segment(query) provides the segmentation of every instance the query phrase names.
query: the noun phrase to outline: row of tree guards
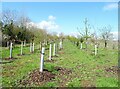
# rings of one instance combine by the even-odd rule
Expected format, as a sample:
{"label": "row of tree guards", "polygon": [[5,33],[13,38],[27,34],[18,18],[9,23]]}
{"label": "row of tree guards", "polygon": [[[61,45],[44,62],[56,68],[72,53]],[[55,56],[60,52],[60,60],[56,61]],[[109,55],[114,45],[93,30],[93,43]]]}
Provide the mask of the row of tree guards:
{"label": "row of tree guards", "polygon": [[[97,55],[98,51],[98,44],[96,42],[94,45],[94,55]],[[83,49],[83,42],[81,42],[80,45],[80,49]],[[79,43],[77,41],[76,43],[74,42],[75,45],[79,46]],[[87,41],[86,44],[88,44]],[[87,48],[86,47],[86,49],[87,49]]]}
{"label": "row of tree guards", "polygon": [[[40,64],[40,72],[43,72],[44,64],[44,58],[45,50],[45,46],[43,46],[41,52],[41,56],[40,61],[41,59]],[[53,45],[53,56],[56,56],[56,54],[58,51],[58,44],[54,42]],[[50,43],[49,46],[49,55],[48,59],[51,60],[52,60],[52,43]],[[63,47],[62,46],[62,40],[60,40],[59,45],[59,49],[60,51]]]}
{"label": "row of tree guards", "polygon": [[[49,48],[49,55],[48,59],[51,60],[52,60],[52,56],[56,56],[56,52],[57,54],[58,50],[61,50],[63,48],[62,43],[63,45],[62,40],[60,40],[59,44],[56,42],[51,42],[50,41]],[[40,41],[40,48],[41,52],[40,61],[40,72],[43,72],[44,62],[45,46],[45,43],[41,43]],[[35,46],[34,43],[30,43],[30,53],[34,53]],[[13,44],[11,41],[10,46],[10,59],[12,59],[12,54]],[[21,41],[21,49],[20,54],[23,55],[23,48],[24,44],[23,46],[23,41]],[[52,43],[53,43],[53,55],[52,52]],[[59,48],[58,49],[58,47],[59,47]]]}

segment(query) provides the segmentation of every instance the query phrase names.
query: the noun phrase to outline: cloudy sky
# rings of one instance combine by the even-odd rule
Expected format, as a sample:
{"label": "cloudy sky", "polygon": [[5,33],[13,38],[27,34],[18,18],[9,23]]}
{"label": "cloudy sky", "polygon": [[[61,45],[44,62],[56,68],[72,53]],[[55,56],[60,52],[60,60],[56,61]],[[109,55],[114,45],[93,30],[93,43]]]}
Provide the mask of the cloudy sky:
{"label": "cloudy sky", "polygon": [[[112,33],[114,33],[117,38],[118,26],[118,3],[116,2],[15,2],[4,2],[2,3],[2,7],[3,11],[5,9],[16,10],[20,13],[24,13],[33,21],[29,24],[34,25],[40,28],[46,29],[50,32],[55,31],[59,33],[59,32],[63,32],[66,34],[76,34],[77,32],[77,27],[81,28],[79,29],[84,29],[84,19],[87,18],[88,18],[88,23],[90,23],[91,28],[91,32],[93,32],[95,30],[99,33],[97,30],[97,28],[100,28],[106,26],[111,25],[112,29]],[[92,28],[94,27],[95,29]]]}

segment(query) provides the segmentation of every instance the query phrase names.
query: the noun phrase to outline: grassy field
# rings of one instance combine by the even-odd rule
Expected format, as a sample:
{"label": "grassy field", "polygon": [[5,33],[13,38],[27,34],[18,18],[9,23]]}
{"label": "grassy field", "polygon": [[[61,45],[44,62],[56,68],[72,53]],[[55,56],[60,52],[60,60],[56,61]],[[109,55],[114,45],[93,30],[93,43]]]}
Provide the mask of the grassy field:
{"label": "grassy field", "polygon": [[[29,50],[29,45],[28,47],[24,47],[24,51],[23,51],[25,55],[21,56],[18,56],[19,53],[20,55],[20,48],[17,46],[13,51],[13,55],[14,59],[12,60],[5,60],[4,58],[10,57],[9,56],[9,50],[6,48],[2,48],[2,63],[0,64],[2,67],[2,86],[5,87],[23,87],[27,86],[32,87],[36,86],[37,87],[118,87],[118,77],[117,73],[118,61],[118,50],[107,49],[103,49],[99,48],[98,54],[95,56],[92,52],[94,51],[94,47],[90,46],[87,48],[89,48],[87,51],[83,49],[81,50],[69,41],[67,40],[66,39],[63,43],[63,49],[58,52],[58,57],[54,57],[52,58],[53,60],[52,62],[48,62],[45,60],[48,60],[48,51],[46,48],[45,52],[45,56],[44,69],[46,69],[55,74],[55,78],[49,81],[41,83],[42,84],[37,84],[33,82],[29,84],[21,84],[20,81],[25,80],[29,78],[28,75],[36,69],[39,69],[40,63],[40,53],[39,46],[36,46],[35,44],[35,51],[34,53],[30,53]],[[59,67],[63,68],[71,71],[68,71],[64,73],[59,72],[54,69],[56,66]]]}

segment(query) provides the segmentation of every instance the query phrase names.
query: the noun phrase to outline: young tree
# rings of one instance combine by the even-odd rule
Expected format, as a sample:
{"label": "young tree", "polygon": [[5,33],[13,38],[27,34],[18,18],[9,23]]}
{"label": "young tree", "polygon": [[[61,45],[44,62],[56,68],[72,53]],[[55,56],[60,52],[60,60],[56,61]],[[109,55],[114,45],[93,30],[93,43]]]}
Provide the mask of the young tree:
{"label": "young tree", "polygon": [[102,40],[103,38],[104,43],[104,47],[107,48],[108,41],[109,41],[112,35],[111,33],[111,29],[112,29],[110,25],[106,27],[104,27],[101,29],[100,29]]}
{"label": "young tree", "polygon": [[81,33],[77,27],[77,29],[79,33],[79,35],[85,39],[86,44],[86,48],[87,50],[88,39],[89,39],[91,34],[90,33],[89,28],[90,30],[90,24],[88,24],[88,21],[86,17],[84,22],[85,26],[83,33],[82,31]]}

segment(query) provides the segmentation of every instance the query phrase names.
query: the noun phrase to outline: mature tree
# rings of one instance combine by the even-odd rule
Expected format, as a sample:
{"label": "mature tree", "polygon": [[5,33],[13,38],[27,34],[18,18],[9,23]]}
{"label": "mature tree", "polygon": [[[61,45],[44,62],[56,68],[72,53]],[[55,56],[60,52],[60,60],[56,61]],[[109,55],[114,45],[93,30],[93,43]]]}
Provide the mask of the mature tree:
{"label": "mature tree", "polygon": [[36,43],[45,42],[43,41],[47,40],[47,31],[43,29],[41,29],[34,27],[35,28],[31,28],[30,30],[33,34],[34,35],[33,38],[34,36],[34,40]]}
{"label": "mature tree", "polygon": [[3,34],[4,34],[10,38],[7,40],[11,41],[15,40],[16,36],[16,34],[14,34],[14,30],[15,31],[13,22],[12,20],[10,24],[6,24],[4,27],[3,32],[2,30]]}

